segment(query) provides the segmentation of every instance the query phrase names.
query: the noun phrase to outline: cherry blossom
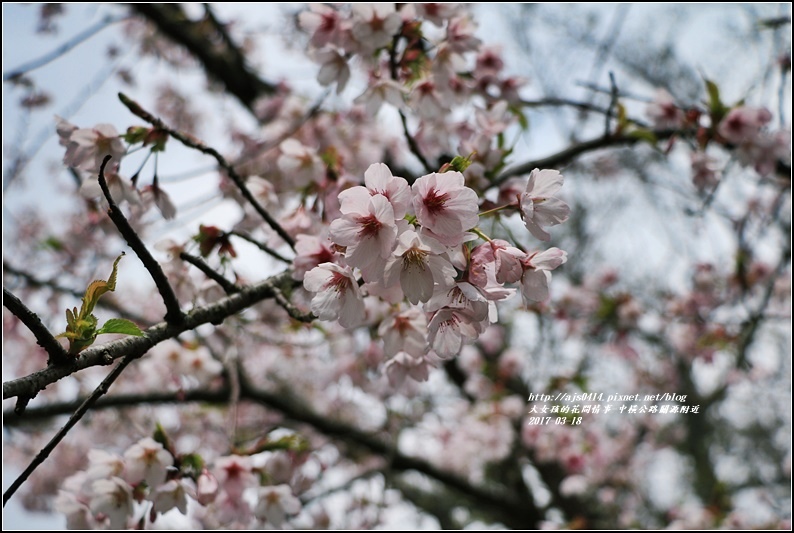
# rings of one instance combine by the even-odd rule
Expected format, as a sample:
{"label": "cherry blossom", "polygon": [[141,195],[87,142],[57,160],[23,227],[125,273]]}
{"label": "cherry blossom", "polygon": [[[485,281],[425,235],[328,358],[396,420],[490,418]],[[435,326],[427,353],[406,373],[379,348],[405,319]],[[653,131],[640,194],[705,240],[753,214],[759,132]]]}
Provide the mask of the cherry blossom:
{"label": "cherry blossom", "polygon": [[437,235],[450,238],[463,238],[464,232],[476,226],[479,220],[478,213],[478,201],[477,194],[471,189],[464,185],[465,179],[460,172],[453,171],[442,174],[434,173],[418,178],[412,186],[413,194],[413,204],[417,219],[421,225]]}
{"label": "cherry blossom", "polygon": [[156,487],[165,481],[168,469],[173,463],[173,456],[159,443],[148,437],[139,441],[128,449],[124,455],[126,466],[125,477],[133,484],[144,480],[151,487]]}
{"label": "cherry blossom", "polygon": [[356,280],[349,267],[344,267],[331,263],[324,263],[305,274],[303,286],[307,291],[316,293],[311,302],[311,311],[322,320],[338,320],[343,327],[352,327],[358,325],[363,321],[365,310],[363,299]]}
{"label": "cherry blossom", "polygon": [[267,522],[277,528],[281,528],[288,515],[294,515],[300,512],[302,506],[300,502],[292,493],[292,491],[288,485],[278,485],[259,488],[258,495],[258,503],[254,509],[254,513],[256,517]]}
{"label": "cherry blossom", "polygon": [[553,196],[562,187],[563,177],[558,171],[545,169],[543,170],[535,169],[531,173],[525,190],[518,199],[522,217],[527,228],[535,237],[543,241],[550,241],[550,234],[544,230],[543,226],[554,226],[564,222],[569,218],[570,209],[566,203]]}

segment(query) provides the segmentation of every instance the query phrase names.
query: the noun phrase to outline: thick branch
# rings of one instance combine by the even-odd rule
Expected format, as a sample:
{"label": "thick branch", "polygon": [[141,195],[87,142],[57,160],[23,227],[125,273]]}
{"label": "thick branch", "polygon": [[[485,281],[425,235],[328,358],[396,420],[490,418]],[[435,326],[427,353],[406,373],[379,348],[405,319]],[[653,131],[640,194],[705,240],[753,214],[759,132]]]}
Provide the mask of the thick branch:
{"label": "thick branch", "polygon": [[240,191],[243,196],[254,208],[257,212],[280,237],[294,250],[294,240],[264,208],[246,186],[244,181],[231,164],[227,162],[223,156],[213,148],[192,137],[171,128],[166,125],[158,118],[146,111],[138,104],[122,93],[119,93],[119,99],[131,112],[161,130],[165,132],[186,146],[197,150],[214,158],[220,167],[224,169]]}
{"label": "thick branch", "polygon": [[165,304],[167,312],[164,318],[169,323],[178,324],[184,319],[176,296],[165,274],[159,264],[151,255],[144,244],[118,207],[111,195],[104,174],[104,169],[111,158],[108,154],[104,159],[99,171],[99,184],[109,205],[108,214],[112,221],[126,241],[139,258],[152,277]]}
{"label": "thick branch", "polygon": [[48,365],[61,365],[67,363],[71,359],[65,350],[41,321],[38,316],[25,306],[23,302],[7,289],[3,288],[3,305],[17,317],[34,335],[37,341],[38,345],[45,349],[49,356]]}
{"label": "thick branch", "polygon": [[260,301],[275,297],[273,287],[281,286],[286,283],[295,283],[287,271],[212,304],[195,309],[186,315],[183,322],[179,324],[160,323],[147,329],[143,337],[129,337],[89,348],[83,352],[77,360],[62,366],[52,366],[24,377],[3,383],[3,399],[21,396],[32,397],[49,385],[73,373],[90,367],[109,364],[115,359],[129,355],[140,357],[156,344],[207,323],[220,324],[225,319]]}
{"label": "thick branch", "polygon": [[[497,519],[514,528],[534,528],[540,519],[540,515],[531,502],[522,501],[509,491],[497,486],[478,486],[459,476],[439,468],[422,459],[405,455],[397,449],[396,445],[381,437],[363,431],[356,427],[315,412],[301,401],[284,393],[276,393],[256,387],[245,379],[241,379],[240,399],[255,402],[283,413],[287,418],[307,424],[323,434],[364,448],[368,451],[389,460],[389,470],[402,471],[414,470],[440,482],[478,503],[487,511],[495,514]],[[115,395],[96,402],[94,409],[134,406],[142,404],[198,402],[221,403],[228,401],[231,393],[227,387],[216,391],[197,391],[185,393],[163,392],[129,395]],[[68,402],[32,408],[24,419],[10,413],[4,413],[4,421],[16,426],[23,421],[40,419],[69,412],[76,402]]]}
{"label": "thick branch", "polygon": [[222,38],[219,42],[211,39],[207,32],[208,26],[202,21],[190,21],[179,4],[163,4],[139,3],[131,4],[131,8],[154,24],[161,33],[176,43],[183,46],[201,63],[209,77],[224,84],[227,91],[234,96],[249,110],[253,110],[254,103],[258,98],[275,93],[276,86],[258,77],[247,64],[245,54],[231,43],[230,39]]}

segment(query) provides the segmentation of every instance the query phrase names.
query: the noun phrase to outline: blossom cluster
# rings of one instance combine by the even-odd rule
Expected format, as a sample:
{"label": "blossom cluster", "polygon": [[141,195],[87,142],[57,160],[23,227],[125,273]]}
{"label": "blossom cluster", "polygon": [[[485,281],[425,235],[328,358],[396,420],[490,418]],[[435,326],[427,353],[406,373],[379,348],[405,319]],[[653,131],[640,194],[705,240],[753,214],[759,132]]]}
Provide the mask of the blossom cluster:
{"label": "blossom cluster", "polygon": [[[401,381],[406,375],[425,380],[429,362],[458,355],[464,342],[476,339],[497,317],[496,302],[506,299],[516,291],[504,284],[517,283],[526,302],[542,301],[547,298],[551,271],[567,261],[567,253],[555,247],[539,252],[527,252],[501,239],[490,239],[477,228],[480,216],[478,195],[465,184],[464,176],[458,171],[428,174],[419,178],[410,186],[405,178],[394,176],[384,163],[375,163],[364,174],[364,185],[351,187],[339,194],[341,216],[330,223],[326,242],[315,236],[298,235],[295,277],[303,280],[304,288],[313,294],[311,310],[321,320],[335,320],[348,329],[366,322],[365,295],[376,296],[392,304],[392,311],[378,328],[388,357],[387,372],[392,381]],[[551,239],[544,227],[560,224],[569,218],[569,206],[555,196],[564,179],[558,171],[537,169],[531,173],[525,189],[508,208],[519,211],[528,230],[543,241]],[[479,238],[486,240],[481,245],[472,244]]]}
{"label": "blossom cluster", "polygon": [[[780,164],[790,166],[791,132],[785,129],[773,131],[768,129],[773,117],[768,109],[740,103],[729,109],[724,106],[715,95],[708,113],[696,108],[683,109],[667,91],[660,89],[653,102],[648,105],[646,112],[653,122],[653,127],[658,130],[679,130],[696,129],[701,149],[691,153],[692,180],[696,188],[701,191],[713,188],[721,179],[721,165],[716,157],[706,151],[709,141],[734,149],[740,165],[754,168],[761,176],[772,175]],[[714,85],[711,90],[717,91]]]}
{"label": "blossom cluster", "polygon": [[65,515],[68,529],[126,529],[149,522],[156,524],[159,517],[174,510],[184,515],[201,516],[202,512],[211,514],[221,527],[248,524],[254,519],[275,528],[283,527],[288,518],[301,512],[301,504],[288,483],[263,485],[260,480],[266,471],[272,480],[282,473],[284,462],[278,454],[271,454],[262,466],[257,466],[252,456],[232,456],[218,457],[211,468],[203,466],[201,458],[195,454],[177,454],[153,438],[144,438],[131,446],[121,455],[97,449],[88,451],[89,468],[77,472],[65,480],[55,502],[56,509]]}

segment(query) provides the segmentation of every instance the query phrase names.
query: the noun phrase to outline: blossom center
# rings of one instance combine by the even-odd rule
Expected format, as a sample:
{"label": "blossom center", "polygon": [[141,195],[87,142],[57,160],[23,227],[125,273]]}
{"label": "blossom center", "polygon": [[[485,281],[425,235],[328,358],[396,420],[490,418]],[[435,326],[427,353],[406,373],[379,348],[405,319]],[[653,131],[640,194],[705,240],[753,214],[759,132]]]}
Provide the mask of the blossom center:
{"label": "blossom center", "polygon": [[449,200],[449,193],[444,193],[439,195],[434,187],[428,191],[428,193],[424,199],[424,204],[429,213],[433,215],[439,214],[444,209],[446,201]]}
{"label": "blossom center", "polygon": [[375,216],[374,214],[370,214],[370,215],[359,217],[357,221],[361,228],[358,233],[358,237],[364,238],[377,236],[383,225]]}

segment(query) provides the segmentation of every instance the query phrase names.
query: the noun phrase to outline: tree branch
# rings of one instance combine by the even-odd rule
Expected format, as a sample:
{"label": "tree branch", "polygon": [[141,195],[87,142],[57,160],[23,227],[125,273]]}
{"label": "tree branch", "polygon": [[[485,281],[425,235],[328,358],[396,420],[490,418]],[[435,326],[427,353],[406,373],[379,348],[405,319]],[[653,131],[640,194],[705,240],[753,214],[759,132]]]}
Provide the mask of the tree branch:
{"label": "tree branch", "polygon": [[292,263],[292,260],[286,258],[274,250],[250,236],[246,234],[242,233],[238,231],[230,231],[227,235],[232,235],[243,239],[254,245],[264,252],[270,255],[276,259],[285,263],[290,264]]}
{"label": "tree branch", "polygon": [[255,101],[260,97],[272,94],[276,91],[276,85],[259,78],[247,64],[245,54],[237,47],[233,46],[230,39],[223,37],[218,44],[207,34],[207,25],[200,21],[190,21],[179,4],[164,4],[139,3],[130,5],[132,9],[147,19],[163,34],[176,43],[185,47],[201,64],[209,77],[223,84],[228,92],[233,95],[249,110],[253,110]]}
{"label": "tree branch", "polygon": [[294,240],[268,212],[262,206],[246,186],[244,180],[219,152],[194,138],[167,126],[158,118],[146,111],[138,104],[122,93],[118,93],[119,99],[132,113],[173,137],[184,145],[199,151],[214,158],[220,167],[224,169],[240,191],[243,196],[276,233],[294,250]]}
{"label": "tree branch", "polygon": [[37,344],[46,350],[49,356],[48,363],[49,366],[66,364],[72,359],[65,350],[41,321],[38,316],[25,306],[23,302],[7,289],[3,287],[3,305],[21,321],[34,335],[37,341]]}
{"label": "tree branch", "polygon": [[204,273],[208,277],[216,282],[223,288],[227,295],[236,293],[240,291],[240,287],[226,279],[226,278],[214,270],[204,261],[200,258],[182,251],[179,256],[181,259],[193,265]]}
{"label": "tree branch", "polygon": [[[290,419],[307,424],[325,435],[362,447],[371,453],[389,459],[389,469],[399,472],[413,470],[421,473],[476,501],[510,527],[521,529],[535,527],[542,517],[531,502],[523,501],[510,492],[499,486],[477,486],[460,476],[439,468],[420,458],[405,455],[390,441],[314,411],[299,399],[284,392],[272,392],[256,387],[241,374],[240,379],[240,399],[254,402],[279,411]],[[197,391],[185,393],[169,392],[158,392],[130,395],[115,395],[96,402],[95,409],[138,405],[142,403],[176,403],[193,402],[223,403],[230,398],[230,389],[224,388],[217,391]],[[40,419],[67,412],[78,401],[59,403],[30,409],[24,421]],[[22,423],[22,419],[10,413],[4,413],[4,421],[16,419],[15,425]]]}
{"label": "tree branch", "polygon": [[227,318],[254,304],[269,298],[274,298],[274,287],[280,287],[288,283],[298,286],[288,270],[277,276],[243,289],[239,292],[209,305],[197,308],[185,315],[183,323],[177,324],[161,323],[147,329],[143,337],[129,337],[92,347],[82,352],[79,358],[67,365],[49,367],[20,378],[8,381],[3,383],[3,399],[22,396],[33,397],[49,385],[73,373],[90,367],[109,364],[115,359],[129,355],[137,357],[141,356],[158,343],[208,323],[219,325]]}
{"label": "tree branch", "polygon": [[116,379],[120,376],[123,371],[137,356],[132,356],[128,355],[113,369],[88,398],[86,398],[65,424],[35,457],[28,466],[9,487],[3,495],[3,507],[10,498],[29,477],[39,465],[43,463],[50,454],[63,439],[72,427],[74,427],[85,414],[96,402],[101,396],[105,394]]}
{"label": "tree branch", "polygon": [[99,172],[99,184],[109,205],[108,214],[115,225],[128,244],[136,254],[152,277],[165,304],[167,312],[164,318],[168,323],[177,324],[183,322],[183,315],[177,298],[167,278],[159,264],[151,255],[135,231],[129,223],[111,196],[104,174],[105,168],[112,156],[108,155],[104,159]]}
{"label": "tree branch", "polygon": [[[591,151],[621,145],[631,146],[643,140],[639,137],[623,134],[608,136],[603,136],[571,146],[557,153],[542,159],[527,162],[508,168],[492,181],[491,187],[500,185],[512,177],[527,174],[536,168],[556,168],[569,163],[578,156]],[[677,133],[672,130],[653,132],[658,139],[666,139]]]}

